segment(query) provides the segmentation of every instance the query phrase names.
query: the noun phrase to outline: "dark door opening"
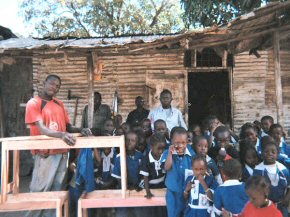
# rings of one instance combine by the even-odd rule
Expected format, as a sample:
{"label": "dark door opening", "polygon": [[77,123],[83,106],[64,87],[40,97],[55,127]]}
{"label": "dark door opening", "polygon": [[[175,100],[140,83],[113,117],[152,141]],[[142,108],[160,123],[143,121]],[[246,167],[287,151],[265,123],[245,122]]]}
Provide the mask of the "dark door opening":
{"label": "dark door opening", "polygon": [[195,124],[201,125],[203,120],[209,115],[214,115],[218,117],[221,122],[226,123],[231,125],[231,110],[230,91],[228,71],[223,71],[219,72],[206,72],[188,73],[188,100],[189,104],[188,113],[189,126],[191,127]]}

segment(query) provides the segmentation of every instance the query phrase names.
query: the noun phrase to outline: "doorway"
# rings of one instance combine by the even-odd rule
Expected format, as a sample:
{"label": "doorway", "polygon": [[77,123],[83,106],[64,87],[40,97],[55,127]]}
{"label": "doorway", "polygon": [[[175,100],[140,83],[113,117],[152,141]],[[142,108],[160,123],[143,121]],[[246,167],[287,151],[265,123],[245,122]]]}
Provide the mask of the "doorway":
{"label": "doorway", "polygon": [[218,117],[220,121],[226,124],[231,124],[231,109],[230,90],[230,86],[229,73],[226,69],[225,71],[213,72],[190,72],[188,75],[188,114],[189,128],[195,124],[201,125],[203,120],[210,115],[214,115]]}

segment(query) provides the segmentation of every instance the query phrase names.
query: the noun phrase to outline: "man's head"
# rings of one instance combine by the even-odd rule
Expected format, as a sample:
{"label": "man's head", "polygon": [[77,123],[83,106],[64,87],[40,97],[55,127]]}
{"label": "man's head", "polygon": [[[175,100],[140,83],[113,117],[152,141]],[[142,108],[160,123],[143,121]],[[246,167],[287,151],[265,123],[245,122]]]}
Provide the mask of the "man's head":
{"label": "man's head", "polygon": [[102,99],[101,94],[98,92],[94,92],[94,105],[95,109],[98,109],[100,107]]}
{"label": "man's head", "polygon": [[135,104],[137,108],[143,108],[145,102],[143,97],[141,96],[137,96],[135,100]]}
{"label": "man's head", "polygon": [[60,77],[54,74],[52,74],[47,76],[43,84],[44,85],[43,92],[46,96],[50,98],[54,96],[58,93],[59,90],[61,85],[61,81]]}
{"label": "man's head", "polygon": [[172,94],[168,89],[164,89],[160,94],[160,100],[161,104],[164,109],[167,109],[171,107],[172,98]]}

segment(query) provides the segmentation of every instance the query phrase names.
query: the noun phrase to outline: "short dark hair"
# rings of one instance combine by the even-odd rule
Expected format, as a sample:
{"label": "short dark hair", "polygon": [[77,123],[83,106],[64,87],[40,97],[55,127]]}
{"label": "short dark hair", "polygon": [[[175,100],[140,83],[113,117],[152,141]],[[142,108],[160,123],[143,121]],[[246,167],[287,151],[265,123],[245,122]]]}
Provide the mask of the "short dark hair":
{"label": "short dark hair", "polygon": [[242,166],[240,162],[238,160],[234,159],[230,159],[225,161],[223,166],[222,169],[223,173],[229,178],[227,179],[239,179],[241,177],[242,171]]}
{"label": "short dark hair", "polygon": [[276,143],[276,142],[273,137],[269,136],[265,136],[261,138],[261,148],[263,152],[265,148],[270,145],[274,145],[277,149],[277,150],[279,153],[279,149],[277,144]]}
{"label": "short dark hair", "polygon": [[272,124],[269,130],[269,134],[272,135],[274,129],[281,128],[283,133],[283,129],[282,125],[281,125],[277,123],[278,124]]}
{"label": "short dark hair", "polygon": [[102,97],[100,93],[96,91],[94,93],[94,97],[99,96],[100,98],[101,100],[102,98]]}
{"label": "short dark hair", "polygon": [[240,160],[243,166],[244,164],[245,166],[245,161],[246,155],[250,150],[254,152],[255,152],[255,153],[258,159],[258,153],[256,149],[255,144],[251,141],[247,139],[245,139],[240,141],[239,142],[240,150],[239,155],[240,153]]}
{"label": "short dark hair", "polygon": [[251,129],[253,129],[256,134],[258,135],[257,129],[253,123],[250,123],[249,122],[245,123],[243,126],[242,124],[240,135],[240,139],[245,139],[246,137],[246,130]]}
{"label": "short dark hair", "polygon": [[230,135],[230,131],[229,131],[228,127],[224,126],[218,126],[214,132],[214,134],[215,138],[218,134],[228,132]]}
{"label": "short dark hair", "polygon": [[274,120],[272,116],[266,115],[267,116],[263,116],[261,119],[261,123],[262,122],[266,120],[270,120],[273,124],[274,122]]}
{"label": "short dark hair", "polygon": [[267,197],[269,193],[270,188],[270,184],[268,180],[263,176],[253,175],[255,176],[248,177],[250,178],[246,181],[245,188],[246,190],[253,189],[257,190],[259,192],[265,192],[266,195],[265,196]]}
{"label": "short dark hair", "polygon": [[137,96],[135,99],[135,101],[143,99],[145,99],[141,96]]}
{"label": "short dark hair", "polygon": [[196,136],[193,138],[192,145],[194,150],[196,150],[196,147],[198,143],[202,140],[206,140],[207,142],[207,138],[204,136]]}
{"label": "short dark hair", "polygon": [[151,137],[151,144],[154,145],[158,144],[159,143],[164,143],[165,146],[166,140],[166,139],[164,135],[165,134],[159,133],[154,133]]}
{"label": "short dark hair", "polygon": [[160,96],[164,94],[170,94],[172,97],[172,95],[171,91],[167,89],[163,89],[163,90],[160,94]]}
{"label": "short dark hair", "polygon": [[154,130],[156,128],[157,124],[162,123],[166,125],[167,128],[166,122],[164,121],[165,120],[159,119],[155,121],[154,124]]}
{"label": "short dark hair", "polygon": [[207,167],[207,162],[205,157],[201,155],[196,155],[192,157],[192,164],[194,164],[194,162],[199,161],[203,161]]}
{"label": "short dark hair", "polygon": [[51,74],[47,76],[45,80],[46,81],[50,80],[51,79],[58,79],[60,82],[61,84],[61,79],[58,75],[54,74]]}
{"label": "short dark hair", "polygon": [[186,135],[187,137],[187,130],[185,128],[181,127],[175,127],[171,130],[171,134],[170,135],[172,140],[174,136],[177,135]]}

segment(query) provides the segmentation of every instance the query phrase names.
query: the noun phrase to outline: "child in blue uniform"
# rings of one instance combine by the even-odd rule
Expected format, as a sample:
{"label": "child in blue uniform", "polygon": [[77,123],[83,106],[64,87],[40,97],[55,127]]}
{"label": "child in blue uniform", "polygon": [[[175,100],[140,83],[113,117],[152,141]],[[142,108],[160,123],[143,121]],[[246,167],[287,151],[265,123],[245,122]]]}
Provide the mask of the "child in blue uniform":
{"label": "child in blue uniform", "polygon": [[185,174],[186,170],[192,170],[192,157],[187,147],[187,143],[188,141],[187,136],[187,132],[183,127],[179,127],[174,130],[172,137],[172,144],[169,149],[165,151],[162,158],[162,162],[165,162],[164,167],[167,173],[165,184],[167,188],[166,197],[166,201],[167,207],[168,217],[178,217],[182,216],[182,213],[185,207],[185,201],[183,195],[183,188],[185,180]]}
{"label": "child in blue uniform", "polygon": [[212,210],[213,193],[216,188],[218,184],[213,176],[207,173],[207,163],[205,158],[201,155],[196,155],[192,160],[192,167],[194,175],[187,178],[185,182],[184,191],[184,197],[189,200],[186,208],[184,212],[184,217],[210,217]]}
{"label": "child in blue uniform", "polygon": [[253,172],[256,165],[258,165],[259,161],[258,153],[256,150],[254,146],[252,146],[251,141],[247,140],[244,140],[240,141],[241,147],[243,147],[244,148],[240,150],[240,159],[243,166],[242,179],[243,182],[246,182],[249,177],[253,175]]}
{"label": "child in blue uniform", "polygon": [[212,158],[207,155],[208,149],[208,143],[207,139],[203,136],[196,136],[193,140],[193,149],[197,155],[202,155],[206,160],[207,164],[208,172],[214,176],[218,184],[222,184],[222,182],[223,182],[218,168],[215,162]]}
{"label": "child in blue uniform", "polygon": [[274,121],[273,117],[266,115],[268,116],[264,116],[261,118],[261,122],[262,130],[261,137],[268,136],[269,130],[271,126],[274,122]]}
{"label": "child in blue uniform", "polygon": [[217,216],[221,216],[223,209],[227,210],[232,213],[236,215],[240,213],[243,209],[245,205],[248,201],[248,197],[245,191],[245,184],[239,181],[241,177],[242,171],[242,165],[238,160],[234,159],[230,159],[225,162],[223,168],[223,174],[225,182],[217,188],[214,194],[214,211]]}
{"label": "child in blue uniform", "polygon": [[144,157],[142,159],[141,165],[140,174],[143,175],[144,181],[144,185],[146,192],[146,198],[150,198],[155,195],[151,194],[150,188],[164,188],[165,186],[165,172],[162,168],[162,164],[161,160],[165,147],[165,143],[166,141],[164,135],[159,133],[156,133],[152,135],[151,140],[152,141],[151,145],[151,149],[149,153]]}
{"label": "child in blue uniform", "polygon": [[276,144],[279,148],[279,150],[278,161],[282,163],[288,168],[290,167],[290,147],[285,141],[283,137],[283,127],[279,124],[272,124],[269,131],[269,135],[275,140]]}
{"label": "child in blue uniform", "polygon": [[270,181],[271,185],[270,190],[269,199],[276,203],[278,208],[282,213],[284,217],[288,217],[287,206],[289,205],[290,197],[289,185],[290,183],[290,177],[288,169],[282,164],[277,161],[279,150],[277,145],[273,142],[269,141],[268,143],[263,144],[262,148],[262,152],[263,162],[256,166],[253,175],[258,175],[263,176]]}

